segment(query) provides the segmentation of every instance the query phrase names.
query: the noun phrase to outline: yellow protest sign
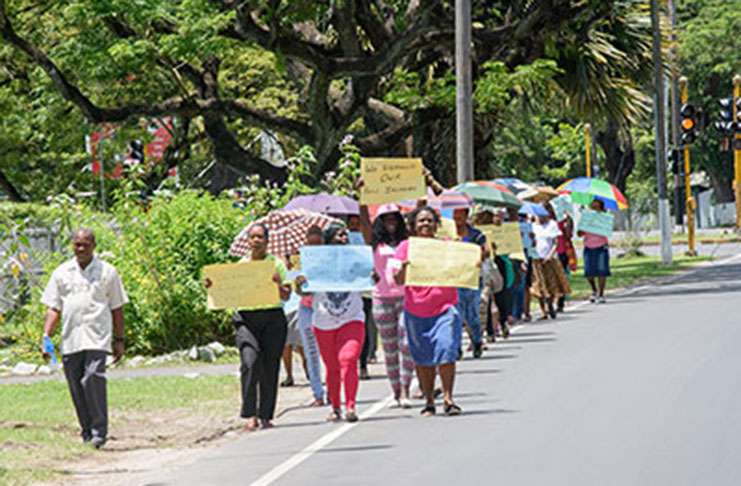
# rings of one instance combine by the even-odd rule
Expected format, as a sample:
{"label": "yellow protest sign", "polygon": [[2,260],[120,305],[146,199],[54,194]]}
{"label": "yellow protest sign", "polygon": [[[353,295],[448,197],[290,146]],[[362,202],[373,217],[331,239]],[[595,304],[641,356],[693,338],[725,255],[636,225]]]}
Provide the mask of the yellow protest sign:
{"label": "yellow protest sign", "polygon": [[281,302],[277,286],[272,279],[276,271],[274,262],[265,260],[213,265],[204,267],[204,276],[210,280],[212,284],[207,290],[207,307],[212,310],[229,309],[258,306],[279,306]]}
{"label": "yellow protest sign", "polygon": [[378,204],[394,202],[411,199],[418,199],[426,197],[426,186],[423,175],[422,159],[417,158],[361,158],[361,174],[364,184],[361,190],[360,200],[361,204]]}
{"label": "yellow protest sign", "polygon": [[446,218],[441,218],[441,223],[437,230],[436,236],[440,238],[447,238],[453,240],[459,240],[460,238],[457,233],[456,223],[452,219]]}
{"label": "yellow protest sign", "polygon": [[499,226],[495,225],[487,225],[477,226],[477,228],[484,233],[487,239],[487,243],[496,242],[497,254],[504,255],[508,254],[512,257],[516,257],[517,255],[524,256],[522,241],[519,224],[518,222],[512,222],[510,223],[503,223]]}
{"label": "yellow protest sign", "polygon": [[409,243],[408,259],[410,263],[407,268],[406,285],[428,287],[458,287],[475,289],[479,287],[480,270],[477,265],[481,258],[481,248],[477,245],[469,243],[446,241],[430,238],[410,237]]}

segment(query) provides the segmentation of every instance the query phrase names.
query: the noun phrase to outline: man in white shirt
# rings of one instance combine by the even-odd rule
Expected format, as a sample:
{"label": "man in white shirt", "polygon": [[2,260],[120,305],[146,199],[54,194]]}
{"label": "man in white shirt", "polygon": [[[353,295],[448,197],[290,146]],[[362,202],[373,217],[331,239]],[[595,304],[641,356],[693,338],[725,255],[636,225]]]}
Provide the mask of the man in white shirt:
{"label": "man in white shirt", "polygon": [[[47,307],[44,325],[44,336],[50,336],[56,328],[61,314],[62,320],[62,332],[61,351],[65,374],[82,432],[83,441],[99,448],[105,444],[107,435],[107,400],[105,371],[107,354],[113,353],[114,363],[122,358],[124,351],[124,322],[123,305],[128,302],[119,274],[113,266],[101,260],[94,255],[96,245],[94,232],[87,228],[81,228],[74,233],[73,242],[74,258],[60,265],[53,273],[40,300]],[[44,356],[48,361],[49,357],[44,351]]]}

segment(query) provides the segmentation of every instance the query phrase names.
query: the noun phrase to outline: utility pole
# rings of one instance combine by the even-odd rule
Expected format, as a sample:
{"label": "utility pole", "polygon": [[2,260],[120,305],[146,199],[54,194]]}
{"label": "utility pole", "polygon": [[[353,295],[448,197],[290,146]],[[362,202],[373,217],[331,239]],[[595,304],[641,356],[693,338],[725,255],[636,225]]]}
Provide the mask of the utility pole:
{"label": "utility pole", "polygon": [[666,167],[667,163],[665,141],[665,111],[664,88],[661,53],[661,38],[659,12],[659,0],[650,0],[653,37],[654,91],[654,113],[656,160],[658,191],[658,216],[661,235],[661,255],[663,264],[670,264],[672,260],[671,232],[670,223],[670,214],[667,196],[667,172]]}
{"label": "utility pole", "polygon": [[736,75],[733,79],[734,88],[733,95],[733,119],[735,123],[735,133],[733,138],[734,162],[735,188],[736,216],[736,230],[741,232],[741,133],[739,133],[739,123],[741,120],[741,113],[739,113],[739,98],[741,98],[741,75]]}
{"label": "utility pole", "polygon": [[104,165],[103,164],[103,141],[106,136],[101,128],[99,143],[98,148],[98,155],[100,171],[99,173],[100,177],[100,188],[102,209],[104,212],[107,211],[105,188]]}
{"label": "utility pole", "polygon": [[473,126],[472,93],[471,52],[471,30],[472,26],[471,13],[471,0],[455,0],[456,17],[455,22],[456,94],[456,144],[457,180],[459,184],[474,179],[473,156]]}
{"label": "utility pole", "polygon": [[[672,144],[673,148],[678,150],[680,146],[680,119],[679,115],[680,105],[678,56],[676,47],[677,43],[676,28],[676,8],[674,0],[668,0],[671,23],[671,39],[672,43],[671,54],[671,76],[672,84],[671,88]],[[682,179],[680,174],[674,174],[675,192],[675,222],[677,226],[683,227],[682,194]]]}
{"label": "utility pole", "polygon": [[586,164],[586,177],[591,178],[591,172],[592,167],[591,162],[591,144],[590,140],[591,134],[591,125],[586,123],[584,127],[585,131],[585,142]]}

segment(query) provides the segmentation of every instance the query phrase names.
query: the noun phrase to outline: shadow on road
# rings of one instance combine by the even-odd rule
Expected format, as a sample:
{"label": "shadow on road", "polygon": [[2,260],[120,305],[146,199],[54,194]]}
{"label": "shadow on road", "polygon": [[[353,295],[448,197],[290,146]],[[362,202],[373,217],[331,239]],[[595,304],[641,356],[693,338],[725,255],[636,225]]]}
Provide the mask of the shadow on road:
{"label": "shadow on road", "polygon": [[345,452],[363,452],[368,451],[390,449],[394,447],[388,444],[387,444],[380,444],[376,445],[351,446],[345,447],[327,448],[321,449],[317,452],[324,454],[324,453]]}

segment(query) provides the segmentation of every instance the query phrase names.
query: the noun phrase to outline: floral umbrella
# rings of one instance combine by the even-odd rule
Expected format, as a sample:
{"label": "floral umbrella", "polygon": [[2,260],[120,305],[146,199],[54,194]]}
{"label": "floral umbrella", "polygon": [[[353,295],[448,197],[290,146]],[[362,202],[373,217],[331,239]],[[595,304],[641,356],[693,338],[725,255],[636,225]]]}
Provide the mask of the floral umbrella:
{"label": "floral umbrella", "polygon": [[231,255],[243,256],[251,253],[248,237],[250,230],[258,223],[265,225],[269,230],[267,252],[277,256],[284,256],[298,253],[301,247],[305,245],[308,230],[314,225],[324,229],[332,223],[342,223],[338,219],[322,214],[302,209],[292,209],[294,210],[276,211],[251,223],[241,231],[233,241],[229,251]]}
{"label": "floral umbrella", "polygon": [[586,206],[589,206],[594,199],[598,199],[604,202],[605,209],[618,210],[627,209],[629,206],[625,197],[615,186],[601,179],[582,177],[568,181],[558,188],[558,192],[565,194],[570,194],[573,202]]}
{"label": "floral umbrella", "polygon": [[327,214],[346,215],[355,215],[359,214],[359,206],[358,202],[348,197],[332,195],[324,193],[318,194],[297,196],[282,208],[283,210],[300,209],[305,209],[319,213]]}

